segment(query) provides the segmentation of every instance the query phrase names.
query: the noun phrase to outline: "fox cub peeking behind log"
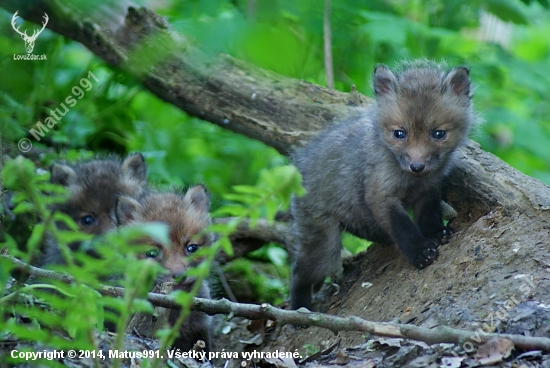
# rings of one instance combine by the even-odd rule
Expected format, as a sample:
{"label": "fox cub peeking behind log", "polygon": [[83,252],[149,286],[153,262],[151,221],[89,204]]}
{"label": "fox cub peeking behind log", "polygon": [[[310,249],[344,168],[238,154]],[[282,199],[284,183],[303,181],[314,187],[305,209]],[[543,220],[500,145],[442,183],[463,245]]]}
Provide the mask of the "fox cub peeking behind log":
{"label": "fox cub peeking behind log", "polygon": [[[457,149],[467,138],[474,117],[471,99],[469,71],[466,67],[458,67],[447,72],[436,65],[426,62],[415,62],[408,65],[397,75],[384,66],[377,66],[373,75],[373,86],[376,102],[358,117],[343,122],[323,133],[295,154],[294,160],[303,177],[303,184],[308,193],[304,197],[294,198],[292,207],[299,244],[296,251],[291,284],[291,309],[310,308],[312,291],[318,291],[327,275],[334,269],[340,259],[342,230],[361,238],[383,243],[396,243],[404,255],[419,269],[433,263],[438,255],[438,246],[446,241],[453,230],[443,225],[440,188],[442,180],[451,170]],[[409,208],[414,213],[414,222],[408,213]]]}
{"label": "fox cub peeking behind log", "polygon": [[[119,197],[116,211],[119,224],[124,225],[131,223],[160,222],[167,224],[169,228],[170,247],[164,247],[151,241],[151,249],[142,256],[156,260],[169,272],[162,276],[156,281],[160,284],[164,282],[176,282],[174,289],[179,290],[190,291],[196,280],[184,274],[188,269],[197,265],[201,261],[196,259],[191,261],[190,256],[201,248],[210,246],[213,242],[213,235],[202,232],[211,222],[209,211],[209,199],[204,187],[199,185],[190,188],[184,196],[171,193],[151,193],[138,200],[124,196]],[[180,335],[174,344],[174,348],[178,348],[184,351],[190,350],[199,339],[206,343],[206,352],[211,350],[211,335],[210,330],[211,318],[203,312],[192,311],[180,329]],[[203,282],[200,287],[197,297],[210,298],[210,292],[207,283]],[[171,310],[169,317],[169,323],[174,324],[179,315],[180,310]]]}

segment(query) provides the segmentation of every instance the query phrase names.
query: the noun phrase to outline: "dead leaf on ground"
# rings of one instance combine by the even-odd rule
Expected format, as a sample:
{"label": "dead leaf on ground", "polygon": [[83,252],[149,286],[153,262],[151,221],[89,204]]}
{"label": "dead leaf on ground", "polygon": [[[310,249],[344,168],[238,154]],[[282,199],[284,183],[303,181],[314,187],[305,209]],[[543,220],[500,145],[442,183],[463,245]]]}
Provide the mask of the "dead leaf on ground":
{"label": "dead leaf on ground", "polygon": [[511,352],[514,348],[514,344],[511,340],[503,338],[493,337],[481,346],[478,349],[478,350],[474,356],[479,363],[484,364],[494,364],[502,361],[506,358],[510,356]]}
{"label": "dead leaf on ground", "polygon": [[326,349],[318,352],[310,356],[299,362],[299,364],[302,364],[315,361],[323,356],[330,354],[333,350],[339,346],[341,341],[341,337],[338,336],[338,337],[332,345]]}
{"label": "dead leaf on ground", "polygon": [[260,333],[258,333],[251,338],[247,340],[239,340],[239,342],[245,344],[250,345],[254,345],[258,346],[262,344],[263,342],[262,334]]}
{"label": "dead leaf on ground", "polygon": [[441,367],[450,368],[459,368],[464,360],[467,358],[465,357],[450,357],[446,356],[441,358]]}
{"label": "dead leaf on ground", "polygon": [[278,368],[297,368],[296,364],[292,358],[282,358],[278,357],[276,358],[263,358],[266,362],[276,366]]}
{"label": "dead leaf on ground", "polygon": [[376,339],[370,340],[369,343],[374,347],[378,345],[387,345],[391,347],[401,347],[402,345],[403,339],[401,338],[378,338]]}
{"label": "dead leaf on ground", "polygon": [[344,365],[350,362],[352,360],[351,359],[343,350],[339,350],[337,354],[335,359],[329,362],[329,364]]}

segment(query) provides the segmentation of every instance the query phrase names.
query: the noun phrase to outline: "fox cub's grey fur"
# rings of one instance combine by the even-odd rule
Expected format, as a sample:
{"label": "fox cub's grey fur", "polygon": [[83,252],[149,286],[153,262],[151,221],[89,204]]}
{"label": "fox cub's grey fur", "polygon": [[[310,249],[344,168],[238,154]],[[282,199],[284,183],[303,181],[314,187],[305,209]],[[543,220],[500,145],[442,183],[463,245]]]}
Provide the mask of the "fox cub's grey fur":
{"label": "fox cub's grey fur", "polygon": [[[145,192],[147,184],[147,168],[143,156],[139,153],[128,156],[123,162],[113,159],[94,160],[74,165],[58,163],[51,166],[51,182],[66,187],[70,193],[69,199],[64,203],[57,205],[54,209],[70,216],[77,224],[84,233],[100,235],[117,228],[117,222],[115,214],[115,207],[118,196],[123,195],[135,197],[141,196]],[[46,264],[63,263],[63,257],[56,243],[51,239],[47,239],[45,247],[45,256],[41,263]],[[80,243],[76,242],[69,245],[73,251],[80,247]]]}
{"label": "fox cub's grey fur", "polygon": [[[341,250],[341,232],[345,230],[361,238],[384,243],[396,243],[405,256],[420,269],[434,262],[438,254],[437,247],[451,235],[451,228],[445,227],[442,219],[440,186],[443,178],[451,170],[457,147],[466,140],[474,118],[471,100],[469,72],[464,66],[446,72],[436,65],[425,63],[412,65],[396,75],[385,66],[377,66],[372,77],[376,103],[356,118],[341,123],[323,133],[304,148],[296,152],[294,160],[303,176],[303,184],[308,193],[303,197],[294,198],[292,207],[299,243],[296,250],[291,283],[291,309],[311,308],[311,293],[318,290],[326,277],[338,263]],[[414,223],[407,213],[408,208],[414,213]]]}
{"label": "fox cub's grey fur", "polygon": [[[171,193],[152,193],[148,194],[138,201],[130,197],[121,196],[118,201],[116,214],[120,224],[125,225],[130,223],[161,222],[169,226],[170,247],[165,247],[150,240],[151,249],[142,256],[154,259],[162,265],[169,273],[160,277],[159,283],[176,281],[175,289],[190,291],[195,281],[192,277],[183,276],[188,268],[198,265],[199,260],[190,261],[190,254],[197,252],[200,248],[210,246],[213,241],[213,235],[202,232],[211,222],[209,211],[209,199],[204,187],[199,185],[189,189],[184,197]],[[203,312],[192,311],[180,329],[180,335],[174,344],[174,348],[178,348],[185,352],[192,349],[196,341],[201,340],[205,342],[207,351],[211,350],[211,318]],[[204,281],[197,296],[203,298],[211,298],[208,284]],[[174,324],[179,315],[179,310],[172,310],[169,316],[169,322]]]}

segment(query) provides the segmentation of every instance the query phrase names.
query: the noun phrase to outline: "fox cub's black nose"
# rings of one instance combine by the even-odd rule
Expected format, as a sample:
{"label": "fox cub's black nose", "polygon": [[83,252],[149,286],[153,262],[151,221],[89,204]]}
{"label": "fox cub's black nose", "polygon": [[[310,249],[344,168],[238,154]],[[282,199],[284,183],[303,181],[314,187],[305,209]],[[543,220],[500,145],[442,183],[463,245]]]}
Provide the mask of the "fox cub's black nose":
{"label": "fox cub's black nose", "polygon": [[425,168],[425,165],[420,163],[413,163],[409,165],[412,172],[418,173],[422,172]]}

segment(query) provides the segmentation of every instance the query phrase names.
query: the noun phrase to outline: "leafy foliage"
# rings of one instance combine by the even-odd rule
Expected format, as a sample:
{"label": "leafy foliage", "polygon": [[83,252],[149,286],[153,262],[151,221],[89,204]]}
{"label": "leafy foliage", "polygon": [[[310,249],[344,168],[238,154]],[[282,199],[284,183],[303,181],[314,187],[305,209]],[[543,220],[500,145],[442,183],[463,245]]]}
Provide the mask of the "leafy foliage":
{"label": "leafy foliage", "polygon": [[[18,214],[29,212],[37,213],[41,221],[34,227],[23,252],[9,234],[5,234],[6,242],[0,246],[7,249],[9,254],[30,262],[48,235],[63,249],[66,265],[51,265],[54,270],[68,273],[74,278],[72,283],[48,280],[24,286],[18,284],[10,286],[8,295],[0,298],[1,314],[0,329],[4,338],[8,337],[40,342],[58,349],[65,348],[99,351],[98,341],[95,337],[95,329],[103,330],[104,322],[115,324],[117,334],[114,349],[121,350],[126,326],[135,312],[153,312],[153,307],[145,298],[158,274],[164,271],[159,264],[149,259],[142,260],[137,256],[149,249],[139,246],[139,240],[145,236],[150,237],[162,244],[169,244],[168,229],[163,224],[152,224],[124,227],[93,240],[91,246],[101,257],[90,256],[85,252],[71,252],[67,244],[76,240],[91,241],[90,236],[79,232],[78,227],[68,216],[50,211],[48,207],[67,198],[65,189],[49,183],[49,173],[35,175],[35,164],[20,156],[6,164],[2,171],[2,177],[8,190],[14,191],[14,212]],[[182,314],[170,329],[158,331],[160,342],[159,350],[164,351],[178,335],[179,328],[190,311],[193,298],[198,293],[200,285],[208,276],[218,250],[222,249],[229,254],[233,253],[229,236],[242,220],[249,219],[252,223],[262,216],[273,222],[276,213],[275,209],[280,202],[282,209],[288,209],[291,195],[303,193],[300,175],[293,166],[281,166],[261,173],[257,186],[239,186],[237,194],[227,196],[232,198],[233,204],[220,208],[220,212],[235,215],[234,220],[227,224],[212,225],[208,231],[215,231],[219,237],[213,245],[198,252],[197,256],[205,257],[204,261],[186,273],[197,280],[190,292],[178,291],[173,292],[176,301],[182,305]],[[4,295],[8,284],[9,277],[15,267],[10,258],[0,257],[0,295]],[[122,299],[99,294],[97,288],[102,284],[112,284],[125,287],[125,293]],[[62,221],[70,230],[59,230],[54,221]],[[21,324],[16,320],[22,316],[31,323]],[[28,302],[20,301],[24,297]],[[115,360],[115,366],[121,362]]]}
{"label": "leafy foliage", "polygon": [[[79,232],[76,224],[68,216],[50,211],[49,206],[54,203],[59,203],[67,198],[66,189],[49,183],[49,173],[37,174],[33,163],[20,156],[17,159],[7,162],[2,171],[2,177],[7,189],[14,192],[15,213],[22,214],[29,212],[37,213],[41,222],[34,227],[23,252],[9,234],[5,234],[6,242],[1,246],[7,249],[9,254],[30,262],[48,236],[59,245],[67,263],[54,269],[67,272],[73,276],[75,282],[69,283],[48,280],[22,287],[18,284],[11,286],[10,294],[0,299],[2,314],[0,325],[4,337],[16,337],[23,340],[42,342],[58,348],[98,349],[94,333],[95,328],[102,329],[105,320],[104,307],[109,306],[117,314],[106,317],[111,323],[118,320],[117,331],[122,336],[127,322],[134,312],[146,310],[153,311],[149,303],[135,299],[143,296],[152,286],[153,281],[161,270],[157,263],[138,261],[135,255],[139,247],[128,247],[129,243],[147,235],[166,242],[166,229],[148,228],[126,229],[118,233],[109,234],[103,241],[94,244],[94,249],[103,254],[104,258],[91,257],[84,253],[71,253],[68,248],[68,243],[76,240],[89,241],[91,236]],[[95,290],[101,281],[114,278],[127,288],[123,299],[102,296]],[[0,291],[4,294],[9,276],[14,267],[9,258],[2,257],[0,272]],[[63,222],[69,230],[59,230],[54,222]],[[16,323],[19,317],[31,322],[23,324]],[[29,297],[26,302],[17,301],[23,296]]]}

